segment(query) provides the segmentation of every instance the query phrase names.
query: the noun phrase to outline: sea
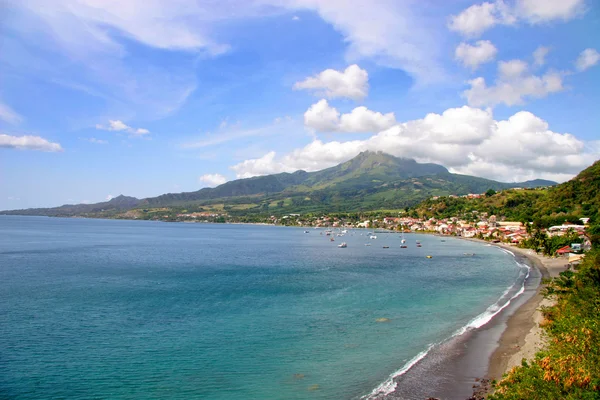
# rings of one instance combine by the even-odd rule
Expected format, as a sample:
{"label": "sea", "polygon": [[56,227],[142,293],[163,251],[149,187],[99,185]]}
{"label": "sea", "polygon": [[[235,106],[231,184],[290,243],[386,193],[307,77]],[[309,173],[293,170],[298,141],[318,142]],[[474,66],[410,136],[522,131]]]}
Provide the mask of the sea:
{"label": "sea", "polygon": [[[430,235],[377,232],[372,240],[364,229],[352,229],[342,236],[338,228],[328,237],[324,229],[253,225],[188,223],[12,216],[0,216],[0,399],[368,399],[393,391],[396,380],[449,340],[484,325],[522,291],[530,268],[499,248],[461,240]],[[399,247],[404,236],[407,248]]]}

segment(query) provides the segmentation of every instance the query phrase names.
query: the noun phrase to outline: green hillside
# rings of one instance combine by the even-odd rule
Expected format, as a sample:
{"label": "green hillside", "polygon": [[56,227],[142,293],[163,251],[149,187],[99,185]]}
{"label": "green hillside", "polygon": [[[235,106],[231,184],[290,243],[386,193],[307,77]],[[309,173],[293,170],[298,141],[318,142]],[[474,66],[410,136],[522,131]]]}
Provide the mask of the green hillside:
{"label": "green hillside", "polygon": [[600,160],[583,171],[570,181],[545,189],[534,189],[506,190],[496,194],[479,199],[470,199],[445,197],[435,200],[427,200],[415,207],[414,211],[421,216],[438,218],[456,216],[474,217],[474,212],[480,213],[485,212],[491,215],[502,215],[511,220],[526,221],[538,221],[543,227],[562,223],[566,221],[578,224],[579,218],[588,217],[594,222],[600,222]]}

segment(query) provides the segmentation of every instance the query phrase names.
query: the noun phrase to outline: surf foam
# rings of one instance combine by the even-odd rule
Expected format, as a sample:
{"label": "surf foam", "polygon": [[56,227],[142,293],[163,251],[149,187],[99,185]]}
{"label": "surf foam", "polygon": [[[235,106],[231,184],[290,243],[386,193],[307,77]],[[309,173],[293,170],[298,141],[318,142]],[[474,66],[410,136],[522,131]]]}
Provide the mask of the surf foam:
{"label": "surf foam", "polygon": [[390,375],[388,379],[378,386],[368,395],[361,397],[362,400],[376,399],[379,396],[384,396],[394,391],[397,386],[396,378],[404,374],[425,357],[436,344],[440,344],[450,339],[463,334],[472,329],[477,329],[489,323],[492,319],[509,305],[516,298],[524,293],[527,280],[530,276],[531,266],[518,262],[514,253],[506,249],[498,248],[502,251],[513,256],[517,265],[526,271],[522,284],[519,290],[502,305],[500,305],[502,301],[510,292],[515,286],[509,286],[495,303],[488,307],[485,311],[474,318],[464,326],[458,329],[450,338],[437,343],[430,344],[427,349],[418,354],[410,360],[399,370]]}

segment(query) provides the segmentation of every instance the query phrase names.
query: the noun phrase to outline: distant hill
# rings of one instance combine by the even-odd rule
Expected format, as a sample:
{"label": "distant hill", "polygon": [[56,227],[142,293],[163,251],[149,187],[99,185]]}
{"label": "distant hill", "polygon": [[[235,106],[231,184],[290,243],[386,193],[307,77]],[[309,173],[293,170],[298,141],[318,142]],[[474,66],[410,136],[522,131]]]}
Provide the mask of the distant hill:
{"label": "distant hill", "polygon": [[353,211],[380,209],[398,209],[414,205],[428,197],[455,194],[482,193],[489,189],[500,190],[515,187],[535,187],[552,185],[556,182],[538,180],[514,183],[504,183],[466,175],[452,174],[444,166],[428,163],[419,163],[412,159],[400,158],[381,152],[365,151],[348,161],[333,167],[314,172],[299,171],[269,175],[231,181],[213,188],[204,188],[194,192],[172,193],[140,200],[132,197],[120,196],[107,202],[92,204],[66,205],[54,208],[19,210],[0,212],[6,214],[65,216],[103,216],[110,217],[131,209],[151,209],[162,207],[200,211],[205,210],[223,211],[236,215],[256,213],[316,212]]}

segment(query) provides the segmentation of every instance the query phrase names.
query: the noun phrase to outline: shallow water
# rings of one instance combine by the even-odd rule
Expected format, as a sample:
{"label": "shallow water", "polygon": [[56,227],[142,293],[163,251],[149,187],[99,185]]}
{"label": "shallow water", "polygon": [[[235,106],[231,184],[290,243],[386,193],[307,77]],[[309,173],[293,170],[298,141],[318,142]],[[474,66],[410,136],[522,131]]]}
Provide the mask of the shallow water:
{"label": "shallow water", "polygon": [[[246,225],[173,224],[155,222],[18,217],[0,217],[0,397],[39,399],[63,397],[73,398],[290,399],[351,399],[366,395],[431,344],[445,340],[478,317],[500,298],[517,292],[526,271],[507,253],[471,242],[420,235],[406,234],[408,249],[401,249],[398,234],[378,233],[376,240],[367,239],[365,230],[356,230],[331,242],[320,230]],[[348,249],[336,248],[341,241],[348,242]],[[424,247],[415,247],[418,239]]]}

